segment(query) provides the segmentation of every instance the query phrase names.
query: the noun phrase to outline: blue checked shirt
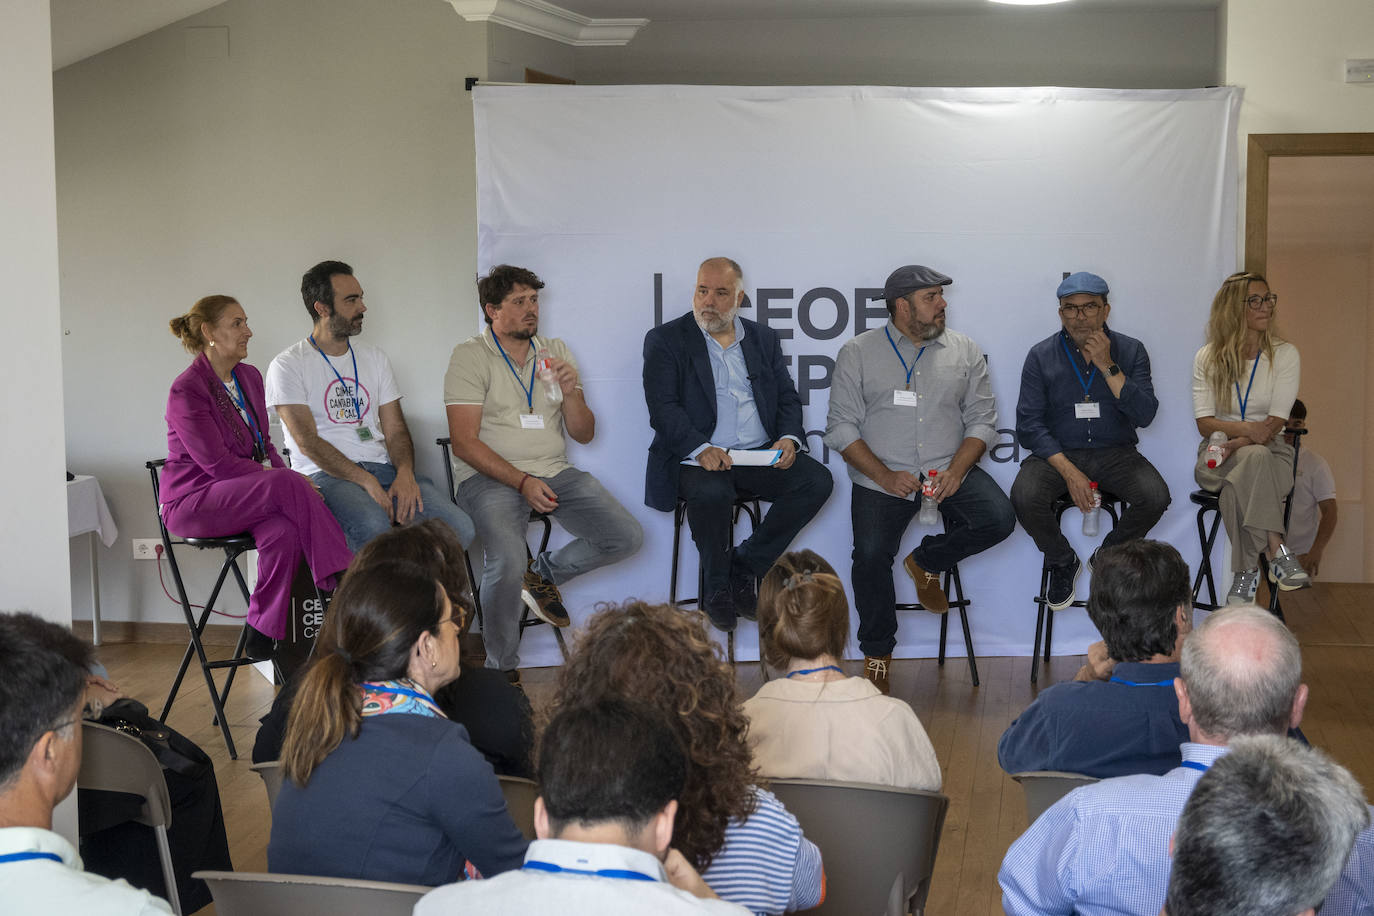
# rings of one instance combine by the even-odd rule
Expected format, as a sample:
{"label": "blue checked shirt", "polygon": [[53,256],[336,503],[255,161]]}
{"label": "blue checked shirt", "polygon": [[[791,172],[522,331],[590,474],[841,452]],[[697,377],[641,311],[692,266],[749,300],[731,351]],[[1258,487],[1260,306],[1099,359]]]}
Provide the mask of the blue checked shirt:
{"label": "blue checked shirt", "polygon": [[[1157,916],[1164,904],[1170,867],[1169,842],[1183,808],[1202,771],[1181,766],[1161,776],[1140,775],[1110,779],[1074,790],[1045,812],[1009,849],[998,876],[1007,916],[1048,916],[1052,914],[1130,914]],[[1345,871],[1326,900],[1322,916],[1374,913],[1374,830],[1362,831]],[[1209,766],[1228,750],[1224,747],[1187,743],[1181,745],[1182,759]]]}

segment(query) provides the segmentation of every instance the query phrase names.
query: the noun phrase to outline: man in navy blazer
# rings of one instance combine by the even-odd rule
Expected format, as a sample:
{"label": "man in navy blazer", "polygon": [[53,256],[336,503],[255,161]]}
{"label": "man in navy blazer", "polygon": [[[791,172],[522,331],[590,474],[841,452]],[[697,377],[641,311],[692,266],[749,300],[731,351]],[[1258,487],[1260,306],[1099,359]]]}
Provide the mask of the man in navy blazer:
{"label": "man in navy blazer", "polygon": [[[686,516],[699,553],[703,576],[702,606],[719,630],[734,630],[737,615],[753,619],[758,581],[826,501],[834,485],[830,471],[807,455],[800,400],[774,330],[737,315],[744,297],[742,271],[736,261],[718,256],[701,263],[691,312],[651,330],[645,336],[643,382],[654,438],[649,448],[645,488],[646,506],[672,512],[679,497],[686,502]],[[736,497],[757,497],[772,503],[757,530],[732,550],[729,533],[732,507]],[[782,454],[774,466],[738,466],[731,460],[729,449],[778,449]]]}

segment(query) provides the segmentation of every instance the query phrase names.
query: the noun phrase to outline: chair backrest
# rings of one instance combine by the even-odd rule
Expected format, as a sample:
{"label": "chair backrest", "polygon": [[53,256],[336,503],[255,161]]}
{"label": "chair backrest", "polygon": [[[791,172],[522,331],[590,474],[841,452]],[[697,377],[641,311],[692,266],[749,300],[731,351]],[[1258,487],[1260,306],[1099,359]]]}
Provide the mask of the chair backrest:
{"label": "chair backrest", "polygon": [[534,801],[538,794],[538,785],[531,780],[515,776],[499,775],[500,786],[510,815],[516,826],[527,839],[536,840],[533,815]]}
{"label": "chair backrest", "polygon": [[771,779],[769,788],[798,819],[807,838],[817,845],[823,856],[827,887],[826,903],[811,912],[867,916],[923,912],[949,799],[941,793],[858,783],[795,779]]}
{"label": "chair backrest", "polygon": [[417,885],[296,875],[240,872],[198,871],[193,877],[205,880],[211,890],[217,916],[385,916],[411,916],[414,904],[432,888]]}
{"label": "chair backrest", "polygon": [[259,774],[264,783],[269,803],[269,809],[274,808],[283,780],[283,775],[280,760],[252,764],[251,769]]}
{"label": "chair backrest", "polygon": [[1028,819],[1028,823],[1034,823],[1043,812],[1068,793],[1078,787],[1098,782],[1097,778],[1080,774],[1056,771],[1029,771],[1011,775],[1013,779],[1020,783],[1024,793]]}
{"label": "chair backrest", "polygon": [[144,798],[144,805],[137,822],[154,827],[171,825],[172,810],[167,787],[161,766],[153,753],[139,738],[116,729],[89,721],[82,721],[83,752],[77,783],[81,788],[134,794]]}

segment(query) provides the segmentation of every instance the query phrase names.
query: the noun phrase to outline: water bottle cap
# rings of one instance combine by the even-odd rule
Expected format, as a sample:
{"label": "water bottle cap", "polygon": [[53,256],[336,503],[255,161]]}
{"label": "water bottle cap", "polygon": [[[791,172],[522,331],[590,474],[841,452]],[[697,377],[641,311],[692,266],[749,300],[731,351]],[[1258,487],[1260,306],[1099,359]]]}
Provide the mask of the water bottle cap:
{"label": "water bottle cap", "polygon": [[938,475],[938,470],[934,469],[930,469],[927,474],[928,477],[934,477]]}
{"label": "water bottle cap", "polygon": [[1093,489],[1097,489],[1098,487],[1098,483],[1094,481],[1090,482],[1090,488]]}

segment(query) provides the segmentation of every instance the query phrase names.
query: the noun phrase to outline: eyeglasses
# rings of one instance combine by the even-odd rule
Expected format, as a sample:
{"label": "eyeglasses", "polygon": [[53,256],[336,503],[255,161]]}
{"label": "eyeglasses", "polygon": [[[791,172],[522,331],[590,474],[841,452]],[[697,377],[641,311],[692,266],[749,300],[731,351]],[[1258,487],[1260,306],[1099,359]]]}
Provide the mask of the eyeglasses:
{"label": "eyeglasses", "polygon": [[1277,306],[1278,298],[1276,294],[1271,293],[1264,296],[1257,295],[1246,297],[1245,302],[1249,309],[1255,311],[1274,310]]}
{"label": "eyeglasses", "polygon": [[1062,316],[1071,319],[1077,318],[1081,315],[1088,318],[1096,317],[1102,306],[1097,303],[1083,305],[1064,305],[1060,306],[1059,311]]}

